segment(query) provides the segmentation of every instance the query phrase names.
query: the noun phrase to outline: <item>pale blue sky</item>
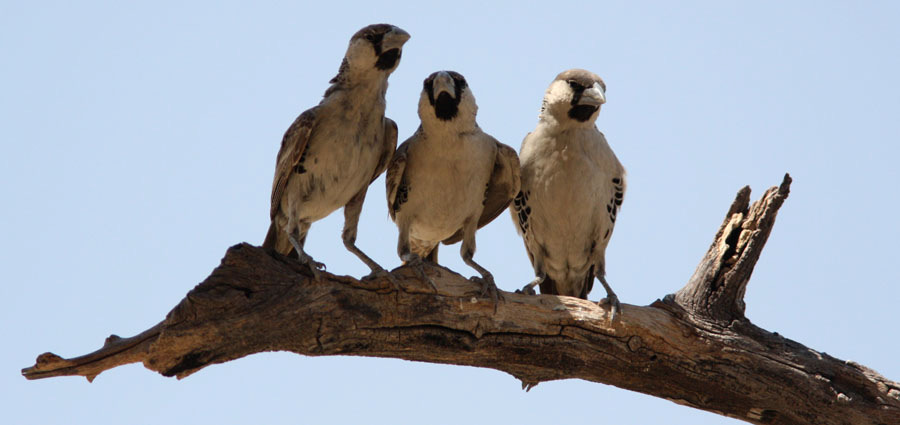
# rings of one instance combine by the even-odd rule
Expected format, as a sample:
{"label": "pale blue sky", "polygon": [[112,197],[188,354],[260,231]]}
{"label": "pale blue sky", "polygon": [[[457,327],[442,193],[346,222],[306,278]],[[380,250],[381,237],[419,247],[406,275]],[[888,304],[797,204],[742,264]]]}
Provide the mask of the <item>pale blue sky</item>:
{"label": "pale blue sky", "polygon": [[[433,6],[422,3],[262,2],[1,2],[0,7],[0,200],[0,263],[4,280],[0,360],[0,421],[6,424],[315,423],[511,423],[722,424],[739,422],[613,387],[579,381],[545,382],[526,394],[514,378],[493,370],[349,357],[309,358],[287,353],[262,354],[210,367],[180,382],[132,365],[105,372],[92,385],[77,377],[28,382],[18,372],[46,350],[69,357],[96,350],[111,332],[128,337],[154,324],[215,267],[228,246],[243,241],[260,244],[267,228],[271,181],[281,134],[299,113],[318,102],[340,62],[350,35],[365,24],[393,22],[413,34],[388,90],[388,115],[398,122],[401,141],[417,127],[416,105],[423,78],[437,69],[453,69],[465,75],[479,103],[481,128],[515,148],[534,126],[544,89],[558,72],[575,66],[590,69],[606,79],[608,101],[596,122],[629,172],[629,188],[607,256],[609,281],[624,303],[644,305],[682,287],[705,251],[737,189],[750,183],[755,198],[789,171],[796,180],[747,291],[747,315],[754,323],[837,357],[860,362],[895,380],[900,379],[898,320],[898,185],[900,73],[900,9],[895,2],[645,2],[522,3],[456,2]],[[529,263],[509,218],[505,214],[479,233],[476,260],[495,273],[499,287],[511,291],[533,278]],[[360,227],[359,245],[385,267],[397,267],[395,228],[387,216],[382,178],[370,190]],[[307,248],[332,271],[359,277],[368,270],[340,244],[341,213],[313,225]],[[452,246],[441,251],[445,265],[471,276]]]}

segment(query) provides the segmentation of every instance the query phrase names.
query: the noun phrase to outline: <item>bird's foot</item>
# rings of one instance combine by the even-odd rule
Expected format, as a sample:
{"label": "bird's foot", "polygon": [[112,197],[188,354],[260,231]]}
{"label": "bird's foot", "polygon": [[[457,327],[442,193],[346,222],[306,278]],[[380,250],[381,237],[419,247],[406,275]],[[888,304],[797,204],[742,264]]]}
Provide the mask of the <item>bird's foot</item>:
{"label": "bird's foot", "polygon": [[425,265],[431,265],[419,256],[411,253],[407,258],[402,258],[405,262],[406,265],[412,268],[420,280],[429,284],[435,293],[439,292],[434,280],[425,272]]}
{"label": "bird's foot", "polygon": [[504,299],[494,281],[493,277],[490,273],[486,273],[483,277],[474,276],[469,280],[478,283],[482,286],[482,290],[480,294],[481,297],[487,296],[489,293],[494,303],[494,312],[497,312],[499,301]]}
{"label": "bird's foot", "polygon": [[325,264],[315,261],[312,257],[305,253],[302,253],[299,257],[299,261],[304,264],[308,266],[313,275],[315,281],[321,281],[321,271],[327,270]]}
{"label": "bird's foot", "polygon": [[545,276],[541,275],[538,276],[532,281],[521,289],[515,292],[518,293],[528,295],[536,295],[534,287],[539,285],[544,282]]}
{"label": "bird's foot", "polygon": [[614,321],[617,314],[621,312],[621,306],[617,296],[614,294],[609,294],[607,298],[603,298],[597,303],[602,306],[605,305],[611,305],[610,316],[610,322]]}
{"label": "bird's foot", "polygon": [[531,286],[527,285],[520,289],[519,289],[514,292],[518,294],[533,295],[537,295],[536,291]]}
{"label": "bird's foot", "polygon": [[373,280],[379,278],[385,278],[390,281],[393,285],[398,291],[402,289],[400,285],[398,280],[389,272],[382,268],[383,267],[378,266],[377,268],[373,268],[370,274],[362,277],[361,280]]}

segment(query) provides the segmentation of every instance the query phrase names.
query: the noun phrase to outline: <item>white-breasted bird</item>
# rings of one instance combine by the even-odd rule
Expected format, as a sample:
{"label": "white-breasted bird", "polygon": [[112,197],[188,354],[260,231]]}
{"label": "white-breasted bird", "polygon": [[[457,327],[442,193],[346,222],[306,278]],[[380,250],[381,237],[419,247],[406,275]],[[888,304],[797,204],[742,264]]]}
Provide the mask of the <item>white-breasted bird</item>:
{"label": "white-breasted bird", "polygon": [[296,254],[301,262],[308,264],[317,280],[324,265],[313,260],[303,249],[307,233],[312,223],[343,207],[345,220],[342,236],[345,247],[370,267],[373,275],[392,276],[355,246],[358,222],[368,185],[386,169],[397,144],[397,127],[394,121],[384,116],[388,76],[398,67],[403,46],[411,36],[403,30],[390,24],[375,24],[362,28],[352,36],[339,70],[318,105],[302,113],[286,131],[277,158],[270,208],[271,224],[263,246],[286,255]]}
{"label": "white-breasted bird", "polygon": [[523,292],[534,293],[533,286],[539,285],[542,294],[567,295],[586,299],[596,277],[606,289],[608,302],[612,305],[612,319],[620,308],[618,299],[605,278],[606,267],[605,254],[625,192],[625,170],[595,123],[600,108],[606,101],[606,86],[600,77],[586,70],[572,69],[559,74],[546,91],[536,128],[524,138],[521,149],[521,190],[510,209],[534,269],[536,279],[523,288]]}
{"label": "white-breasted bird", "polygon": [[423,259],[436,263],[439,243],[450,244],[462,240],[460,253],[464,262],[481,274],[482,294],[489,292],[496,302],[498,294],[492,274],[473,260],[476,230],[490,222],[505,210],[519,190],[519,164],[515,151],[481,130],[476,121],[477,105],[464,76],[452,71],[438,71],[424,80],[418,108],[421,124],[412,136],[400,145],[387,171],[387,198],[390,215],[399,228],[398,253],[404,263],[411,265],[422,279],[434,284],[423,272]]}

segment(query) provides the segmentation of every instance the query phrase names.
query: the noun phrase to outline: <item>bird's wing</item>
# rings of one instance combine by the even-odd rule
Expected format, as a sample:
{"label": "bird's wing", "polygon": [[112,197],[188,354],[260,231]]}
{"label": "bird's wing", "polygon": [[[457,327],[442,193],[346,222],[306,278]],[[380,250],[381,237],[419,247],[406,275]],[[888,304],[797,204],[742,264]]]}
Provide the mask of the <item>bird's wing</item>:
{"label": "bird's wing", "polygon": [[625,182],[625,176],[624,171],[614,174],[610,181],[606,183],[608,200],[606,203],[607,216],[609,221],[608,225],[603,234],[597,234],[603,243],[607,243],[611,235],[620,208],[623,202],[626,183]]}
{"label": "bird's wing", "polygon": [[[484,196],[482,213],[478,221],[478,228],[485,226],[503,212],[520,190],[520,166],[517,154],[512,148],[493,139],[497,147],[493,168]],[[449,238],[442,242],[446,244],[452,244],[462,239],[462,228]]]}
{"label": "bird's wing", "polygon": [[618,212],[623,202],[626,188],[626,173],[624,168],[609,147],[604,135],[598,131],[602,146],[606,146],[607,154],[603,155],[593,155],[595,165],[600,169],[605,171],[604,175],[607,180],[598,182],[600,191],[598,192],[600,195],[609,198],[601,198],[601,200],[606,202],[606,210],[608,214],[609,224],[608,230],[604,229],[604,233],[598,235],[600,241],[604,243],[608,241],[616,220]]}
{"label": "bird's wing", "polygon": [[396,123],[392,119],[385,117],[384,119],[383,148],[379,161],[371,180],[370,183],[375,180],[378,176],[384,172],[389,165],[396,149],[398,137],[398,128]]}
{"label": "bird's wing", "polygon": [[[516,226],[517,232],[525,239],[529,225],[528,220],[528,216],[531,211],[527,204],[528,198],[527,190],[524,181],[520,184],[520,189],[514,198],[512,206],[509,208],[513,221]],[[526,148],[533,133],[529,132],[523,140],[522,145],[523,153]],[[534,261],[531,252],[529,256],[533,265]],[[526,242],[526,251],[529,245]],[[520,180],[522,178],[520,173]]]}
{"label": "bird's wing", "polygon": [[291,175],[297,167],[302,167],[302,161],[314,127],[316,123],[316,114],[318,107],[314,107],[302,112],[284,134],[281,146],[278,154],[272,190],[271,201],[270,218],[274,218],[278,213],[285,188]]}
{"label": "bird's wing", "polygon": [[509,204],[518,193],[520,189],[520,166],[517,154],[511,147],[496,141],[498,149],[496,155],[493,170],[485,194],[484,208],[478,222],[478,228],[482,227],[494,219],[507,208]]}
{"label": "bird's wing", "polygon": [[385,179],[388,208],[389,214],[392,220],[395,219],[395,214],[403,203],[406,202],[408,187],[404,181],[404,176],[407,159],[407,152],[410,142],[415,137],[415,133],[414,135],[401,144],[393,154],[387,169],[386,179]]}

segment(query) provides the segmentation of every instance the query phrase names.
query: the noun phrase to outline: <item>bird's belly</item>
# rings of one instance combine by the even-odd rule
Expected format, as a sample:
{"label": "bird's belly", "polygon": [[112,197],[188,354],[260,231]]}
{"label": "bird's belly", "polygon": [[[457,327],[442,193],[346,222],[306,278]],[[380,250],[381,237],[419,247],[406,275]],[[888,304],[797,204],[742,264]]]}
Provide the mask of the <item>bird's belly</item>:
{"label": "bird's belly", "polygon": [[576,163],[569,167],[553,170],[534,180],[540,184],[531,183],[525,188],[529,193],[529,202],[538,220],[544,219],[548,231],[570,234],[584,231],[594,219],[597,212],[597,207],[604,203],[603,195],[597,190],[599,177],[593,167],[584,167]]}
{"label": "bird's belly", "polygon": [[426,241],[440,241],[448,238],[461,228],[462,228],[465,221],[470,215],[457,205],[444,205],[443,201],[438,203],[429,203],[418,207],[414,216],[410,217],[410,234],[415,238]]}
{"label": "bird's belly", "polygon": [[303,163],[304,173],[294,173],[292,178],[293,188],[300,195],[295,206],[298,218],[313,221],[321,219],[347,204],[359,191],[368,186],[371,181],[381,153],[375,144],[338,142],[333,141],[331,146],[321,149],[310,149]]}
{"label": "bird's belly", "polygon": [[[409,211],[410,232],[413,237],[429,241],[440,241],[449,237],[462,227],[467,219],[476,219],[482,209],[486,179],[476,174],[463,170],[456,173],[424,173],[414,180],[410,188],[407,204],[400,211]],[[436,177],[452,175],[452,181]]]}
{"label": "bird's belly", "polygon": [[596,246],[598,227],[604,217],[600,214],[604,204],[601,195],[594,190],[593,179],[597,178],[594,170],[576,163],[541,176],[540,185],[529,185],[529,205],[532,211],[529,217],[529,231],[532,242],[543,254],[544,271],[555,281],[579,281],[583,279],[593,261],[592,252],[600,248]]}

